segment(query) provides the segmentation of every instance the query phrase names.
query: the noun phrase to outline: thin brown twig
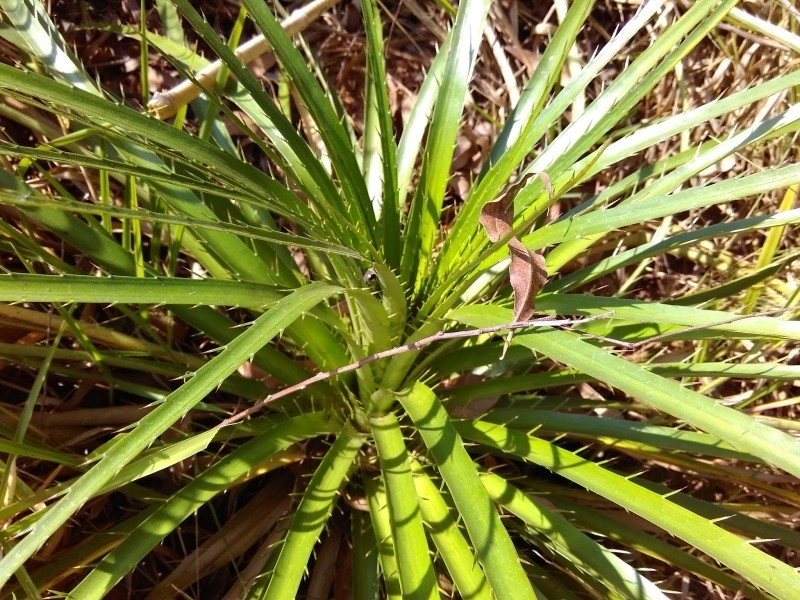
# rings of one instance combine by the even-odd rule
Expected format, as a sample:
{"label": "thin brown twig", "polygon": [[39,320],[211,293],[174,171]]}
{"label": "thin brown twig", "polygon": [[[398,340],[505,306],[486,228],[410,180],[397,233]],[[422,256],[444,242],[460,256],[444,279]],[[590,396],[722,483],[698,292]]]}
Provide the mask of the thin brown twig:
{"label": "thin brown twig", "polygon": [[382,351],[335,369],[318,373],[298,383],[267,396],[252,406],[236,414],[221,422],[217,427],[222,427],[235,423],[260,410],[268,404],[293,393],[302,390],[315,383],[329,379],[335,376],[356,370],[365,365],[379,360],[419,349],[439,341],[471,337],[503,331],[511,331],[531,327],[555,327],[560,328],[588,322],[608,317],[613,315],[613,310],[605,313],[577,319],[564,319],[542,318],[474,329],[448,332],[440,331],[430,336],[405,345]]}
{"label": "thin brown twig", "polygon": [[[318,373],[298,383],[267,396],[252,406],[222,421],[217,427],[222,427],[235,423],[260,410],[268,404],[303,389],[315,383],[329,379],[335,376],[356,370],[365,365],[381,359],[417,350],[439,341],[471,337],[505,331],[511,331],[531,327],[550,327],[563,328],[586,323],[612,316],[615,311],[610,311],[588,317],[573,319],[564,319],[542,318],[481,328],[448,332],[441,331],[412,343],[382,351],[335,369]],[[676,331],[657,335],[638,342],[626,342],[608,337],[586,332],[580,332],[590,337],[616,345],[626,350],[634,350],[646,344],[684,333],[724,325],[746,319],[777,314],[795,309],[793,306],[764,312],[737,316],[721,321],[709,324],[692,326]]]}

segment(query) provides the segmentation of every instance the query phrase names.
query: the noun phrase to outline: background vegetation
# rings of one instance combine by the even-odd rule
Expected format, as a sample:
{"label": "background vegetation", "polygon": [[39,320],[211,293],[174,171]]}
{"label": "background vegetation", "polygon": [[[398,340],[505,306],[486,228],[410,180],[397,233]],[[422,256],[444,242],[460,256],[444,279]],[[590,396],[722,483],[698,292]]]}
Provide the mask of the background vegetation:
{"label": "background vegetation", "polygon": [[[790,2],[675,1],[527,3],[479,0],[386,3],[319,0],[301,8],[254,0],[196,8],[186,0],[109,4],[2,0],[1,44],[0,307],[1,580],[3,597],[375,598],[379,597],[554,598],[794,598],[799,588],[797,515],[800,454],[796,438],[797,359],[797,165],[799,14]],[[233,50],[260,31],[272,52],[242,59]],[[162,93],[184,78],[205,91],[194,99]],[[219,57],[222,69],[203,71]]]}

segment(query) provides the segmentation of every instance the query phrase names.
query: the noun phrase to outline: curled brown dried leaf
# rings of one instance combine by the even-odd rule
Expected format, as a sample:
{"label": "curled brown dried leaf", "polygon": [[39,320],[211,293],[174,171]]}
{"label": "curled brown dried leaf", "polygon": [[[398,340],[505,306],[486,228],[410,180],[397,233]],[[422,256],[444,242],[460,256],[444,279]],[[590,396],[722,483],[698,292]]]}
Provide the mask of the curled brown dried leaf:
{"label": "curled brown dried leaf", "polygon": [[[535,309],[534,298],[547,280],[547,272],[544,257],[539,253],[529,251],[516,236],[511,236],[507,243],[511,257],[509,268],[509,279],[514,295],[514,306],[513,323],[528,320],[534,313]],[[507,189],[498,199],[486,203],[482,209],[480,220],[491,242],[497,242],[512,233],[514,210],[514,198],[537,174],[542,180],[549,194],[552,194],[549,178],[543,173],[539,174],[529,173]],[[504,357],[511,339],[510,332],[503,350]]]}

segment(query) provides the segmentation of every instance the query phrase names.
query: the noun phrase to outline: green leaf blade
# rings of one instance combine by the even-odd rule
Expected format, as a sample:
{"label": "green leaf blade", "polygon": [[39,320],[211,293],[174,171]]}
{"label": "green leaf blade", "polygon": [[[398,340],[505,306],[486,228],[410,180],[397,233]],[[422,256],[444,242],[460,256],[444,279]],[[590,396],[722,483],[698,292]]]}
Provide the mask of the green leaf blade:
{"label": "green leaf blade", "polygon": [[800,575],[790,566],[764,553],[736,535],[728,532],[709,520],[679,506],[664,496],[653,492],[582,457],[543,440],[493,424],[477,421],[465,421],[457,423],[457,429],[465,438],[542,466],[602,496],[657,525],[669,533],[682,539],[744,576],[757,585],[780,598],[790,598],[800,584]]}
{"label": "green leaf blade", "polygon": [[281,600],[292,600],[297,597],[297,592],[313,549],[333,508],[342,486],[357,454],[364,442],[364,437],[349,425],[345,425],[328,451],[312,477],[295,512],[288,532],[282,544],[278,558],[268,584],[260,588],[251,589],[248,597]]}
{"label": "green leaf blade", "polygon": [[500,600],[518,600],[536,597],[530,582],[520,564],[518,554],[485,489],[481,484],[476,469],[463,444],[441,403],[429,388],[416,382],[407,395],[400,397],[401,402],[419,431],[428,449],[436,463],[463,520],[478,558],[482,565],[494,596]]}
{"label": "green leaf blade", "polygon": [[259,317],[250,328],[235,339],[217,356],[197,371],[192,379],[168,396],[163,404],[141,419],[137,427],[122,437],[80,480],[71,486],[67,494],[37,523],[35,528],[10,550],[0,562],[0,585],[4,584],[46,541],[49,537],[112,478],[116,473],[201,400],[272,337],[322,300],[338,292],[340,288],[327,284],[312,284],[293,293],[282,301],[272,310]]}
{"label": "green leaf blade", "polygon": [[370,423],[381,466],[381,470],[385,484],[390,515],[401,588],[404,597],[420,600],[438,598],[436,578],[427,548],[428,543],[424,532],[404,439],[397,420],[393,413],[382,416],[371,417]]}
{"label": "green leaf blade", "polygon": [[[623,391],[700,429],[719,437],[735,448],[758,457],[800,478],[800,446],[794,437],[758,422],[754,418],[719,404],[709,398],[685,388],[678,383],[658,376],[581,340],[577,334],[550,329],[539,333],[515,336],[514,341],[564,364],[569,365]],[[509,322],[511,317],[507,310],[487,306],[469,308],[454,312],[453,317],[479,327]]]}

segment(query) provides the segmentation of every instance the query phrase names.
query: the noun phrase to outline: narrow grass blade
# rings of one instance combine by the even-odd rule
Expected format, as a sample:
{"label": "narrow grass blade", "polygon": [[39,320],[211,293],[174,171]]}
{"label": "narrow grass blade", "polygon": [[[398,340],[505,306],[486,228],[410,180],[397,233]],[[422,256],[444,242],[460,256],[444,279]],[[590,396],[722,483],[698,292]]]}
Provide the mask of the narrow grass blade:
{"label": "narrow grass blade", "polygon": [[[172,466],[183,460],[196,456],[205,450],[215,437],[215,432],[210,429],[174,443],[165,445],[126,465],[96,494],[99,495],[117,490],[127,484]],[[105,453],[100,452],[100,457]]]}
{"label": "narrow grass blade", "polygon": [[[774,260],[779,253],[779,249],[786,233],[786,225],[781,225],[776,229],[772,229],[767,233],[765,242],[759,253],[758,260],[755,266],[755,270],[766,269]],[[758,304],[758,301],[764,292],[764,286],[757,285],[750,288],[747,292],[745,298],[746,312],[753,312]],[[796,185],[788,188],[784,194],[779,207],[780,212],[779,215],[789,211],[796,203],[798,192],[798,186]]]}
{"label": "narrow grass blade", "polygon": [[[110,272],[134,274],[135,270],[135,265],[130,253],[126,252],[123,248],[104,231],[90,226],[73,215],[59,211],[55,211],[45,208],[27,207],[22,210],[33,219],[74,247],[85,251]],[[37,193],[23,181],[3,169],[0,169],[0,186],[16,195],[22,200]]]}
{"label": "narrow grass blade", "polygon": [[78,465],[79,461],[67,454],[62,453],[56,450],[41,446],[34,442],[28,443],[28,441],[18,442],[5,439],[0,439],[0,453],[22,457],[26,457],[33,458],[51,463],[64,465],[74,467]]}
{"label": "narrow grass blade", "polygon": [[[0,146],[0,155],[13,157],[55,162],[86,167],[99,170],[105,169],[121,175],[129,175],[141,177],[148,180],[152,180],[181,185],[189,189],[200,192],[205,192],[219,196],[223,196],[229,193],[228,189],[211,181],[205,181],[197,178],[175,173],[168,173],[161,169],[131,164],[126,162],[105,156],[59,150],[54,150],[48,147],[38,147],[32,148],[3,142]],[[279,209],[279,204],[268,203],[263,206]]]}

